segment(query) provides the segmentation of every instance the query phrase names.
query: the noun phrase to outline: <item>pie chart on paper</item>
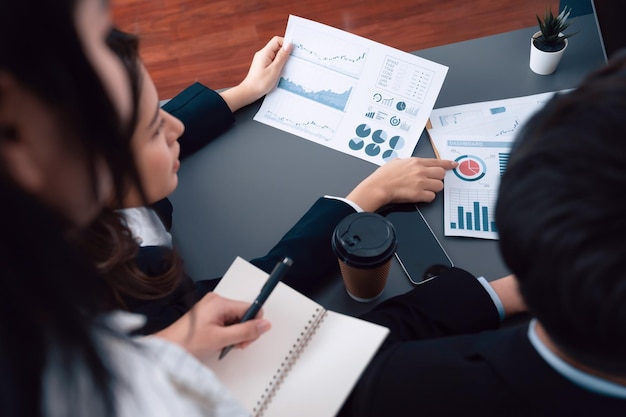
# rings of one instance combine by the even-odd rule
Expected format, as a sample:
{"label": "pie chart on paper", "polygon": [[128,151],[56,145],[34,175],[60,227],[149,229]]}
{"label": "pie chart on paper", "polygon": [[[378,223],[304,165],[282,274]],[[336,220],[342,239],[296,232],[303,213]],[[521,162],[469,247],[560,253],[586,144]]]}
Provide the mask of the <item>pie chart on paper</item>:
{"label": "pie chart on paper", "polygon": [[484,161],[480,158],[475,156],[469,155],[462,155],[455,159],[459,164],[453,171],[457,177],[465,181],[476,181],[484,177],[486,170],[486,165]]}

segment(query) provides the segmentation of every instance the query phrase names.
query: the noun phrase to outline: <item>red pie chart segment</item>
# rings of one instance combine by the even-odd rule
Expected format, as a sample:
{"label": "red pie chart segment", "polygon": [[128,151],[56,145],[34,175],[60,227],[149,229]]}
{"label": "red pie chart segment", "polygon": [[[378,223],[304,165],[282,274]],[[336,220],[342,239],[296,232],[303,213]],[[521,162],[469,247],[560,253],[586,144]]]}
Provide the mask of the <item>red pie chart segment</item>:
{"label": "red pie chart segment", "polygon": [[469,155],[462,155],[454,160],[460,164],[453,170],[456,176],[463,180],[468,181],[476,181],[480,179],[485,175],[486,171],[486,167],[485,162],[481,159],[475,156]]}

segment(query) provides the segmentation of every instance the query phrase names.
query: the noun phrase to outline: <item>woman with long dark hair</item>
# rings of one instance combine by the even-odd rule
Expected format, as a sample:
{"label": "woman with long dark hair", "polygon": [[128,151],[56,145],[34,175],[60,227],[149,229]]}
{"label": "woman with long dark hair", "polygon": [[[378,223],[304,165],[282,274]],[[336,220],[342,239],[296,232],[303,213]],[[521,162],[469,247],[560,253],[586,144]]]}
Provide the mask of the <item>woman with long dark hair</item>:
{"label": "woman with long dark hair", "polygon": [[[137,325],[136,318],[112,312],[102,296],[107,287],[80,251],[71,244],[80,228],[92,221],[104,204],[125,194],[127,187],[134,186],[143,194],[130,149],[128,132],[134,122],[132,93],[127,75],[105,41],[111,27],[106,1],[96,0],[60,0],[52,2],[39,0],[1,1],[0,6],[0,177],[0,257],[3,300],[0,304],[0,407],[3,416],[28,416],[247,415],[224,389],[209,370],[182,349],[159,338],[129,339],[123,333]],[[262,319],[226,328],[224,323],[241,316],[248,305],[213,296],[213,326],[209,328],[219,349],[227,344],[253,341],[267,325]]]}
{"label": "woman with long dark hair", "polygon": [[[167,197],[178,185],[177,170],[184,158],[216,137],[234,122],[233,111],[258,99],[276,85],[281,70],[287,59],[290,47],[277,35],[255,54],[249,72],[241,84],[219,93],[196,82],[160,108],[158,92],[139,56],[139,37],[115,29],[108,37],[109,45],[121,59],[138,94],[137,122],[131,142],[149,206],[140,206],[135,192],[130,192],[124,199],[122,207],[111,206],[103,211],[84,236],[83,243],[88,249],[110,286],[114,301],[120,308],[143,314],[148,319],[140,332],[144,334],[157,334],[183,345],[192,351],[201,350],[207,333],[202,329],[202,297],[215,287],[219,279],[194,280],[184,274],[181,260],[176,254],[169,231],[172,223],[172,207]],[[334,276],[338,275],[338,264],[330,246],[331,235],[336,225],[346,216],[358,210],[374,211],[389,203],[431,201],[442,188],[445,170],[453,167],[453,161],[417,158],[408,158],[393,161],[378,169],[354,189],[347,198],[321,198],[265,256],[250,261],[268,273],[284,255],[294,259],[294,265],[283,281],[292,287],[306,294],[321,288]],[[197,320],[188,320],[188,311],[195,305]],[[195,324],[192,332],[177,330]]]}

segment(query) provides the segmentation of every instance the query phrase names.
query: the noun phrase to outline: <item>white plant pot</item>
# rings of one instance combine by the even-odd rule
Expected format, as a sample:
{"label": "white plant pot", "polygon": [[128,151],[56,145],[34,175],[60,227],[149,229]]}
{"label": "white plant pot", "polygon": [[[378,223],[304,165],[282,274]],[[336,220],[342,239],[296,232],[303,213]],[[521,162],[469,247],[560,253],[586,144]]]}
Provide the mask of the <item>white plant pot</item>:
{"label": "white plant pot", "polygon": [[540,75],[548,75],[553,73],[556,69],[560,61],[563,54],[567,48],[568,44],[568,39],[565,39],[565,47],[559,51],[555,52],[546,52],[539,49],[534,46],[533,41],[542,33],[538,31],[531,37],[530,44],[530,61],[529,66],[532,71]]}

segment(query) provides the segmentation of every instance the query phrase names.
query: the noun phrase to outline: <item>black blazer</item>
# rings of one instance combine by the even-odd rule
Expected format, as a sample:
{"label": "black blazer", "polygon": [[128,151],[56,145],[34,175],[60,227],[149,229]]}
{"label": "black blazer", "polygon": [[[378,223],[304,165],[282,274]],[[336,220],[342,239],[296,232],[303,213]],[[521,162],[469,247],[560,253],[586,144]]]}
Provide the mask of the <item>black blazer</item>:
{"label": "black blazer", "polygon": [[408,293],[391,299],[376,307],[362,318],[390,327],[390,336],[362,376],[340,415],[345,416],[473,416],[489,417],[514,416],[609,416],[626,415],[626,401],[592,393],[570,382],[555,371],[539,356],[527,337],[528,324],[499,328],[497,312],[491,299],[476,278],[461,269],[455,268],[417,287]]}
{"label": "black blazer", "polygon": [[182,121],[185,126],[185,131],[179,139],[181,160],[200,149],[230,127],[235,121],[234,117],[226,103],[218,93],[197,82],[185,89],[162,106],[162,108]]}
{"label": "black blazer", "polygon": [[[294,264],[282,281],[305,294],[327,283],[330,278],[338,273],[338,264],[331,247],[331,236],[337,224],[346,216],[355,212],[351,206],[339,200],[320,198],[265,256],[251,260],[251,263],[269,273],[281,258],[287,255],[294,260]],[[219,279],[195,281],[186,275],[177,290],[169,296],[159,300],[138,300],[129,298],[125,300],[129,309],[134,312],[147,316],[147,323],[140,333],[150,334],[166,327],[188,311],[191,306],[205,294],[215,288]],[[158,273],[161,264],[170,249],[162,247],[141,247],[137,259],[138,266],[148,274]]]}

